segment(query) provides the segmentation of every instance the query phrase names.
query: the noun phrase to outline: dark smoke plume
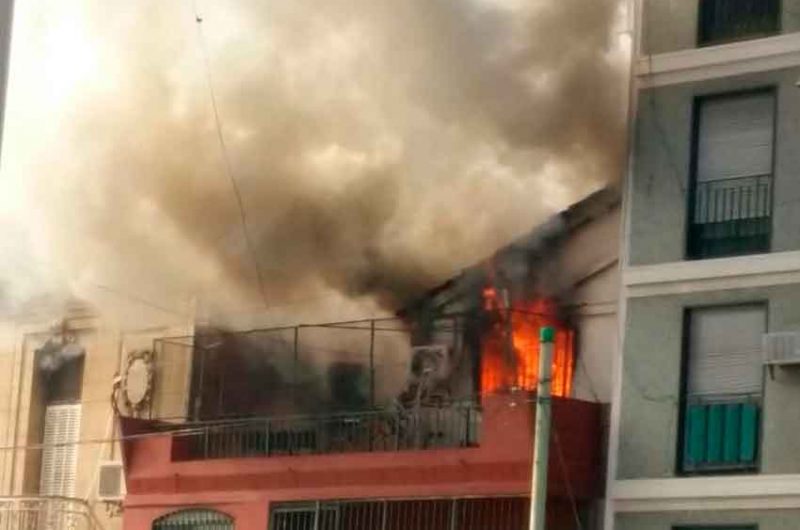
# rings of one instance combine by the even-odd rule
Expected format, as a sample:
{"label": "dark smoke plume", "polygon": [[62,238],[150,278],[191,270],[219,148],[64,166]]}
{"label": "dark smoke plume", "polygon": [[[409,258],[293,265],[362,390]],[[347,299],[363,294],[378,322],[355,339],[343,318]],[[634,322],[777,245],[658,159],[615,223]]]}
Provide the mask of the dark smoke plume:
{"label": "dark smoke plume", "polygon": [[[23,299],[43,289],[75,294],[109,310],[125,303],[149,311],[192,313],[198,305],[216,313],[254,312],[268,305],[280,309],[330,296],[335,303],[373,301],[390,308],[491,251],[556,210],[618,176],[623,122],[623,57],[615,32],[622,17],[616,0],[277,0],[197,1],[197,13],[189,0],[28,0],[17,7],[4,155],[5,187],[17,206],[3,212],[16,225],[16,264],[4,264],[8,295]],[[231,171],[228,176],[210,98],[209,81],[213,87]],[[253,254],[242,230],[233,184],[240,189]],[[255,263],[265,284],[259,295]]]}

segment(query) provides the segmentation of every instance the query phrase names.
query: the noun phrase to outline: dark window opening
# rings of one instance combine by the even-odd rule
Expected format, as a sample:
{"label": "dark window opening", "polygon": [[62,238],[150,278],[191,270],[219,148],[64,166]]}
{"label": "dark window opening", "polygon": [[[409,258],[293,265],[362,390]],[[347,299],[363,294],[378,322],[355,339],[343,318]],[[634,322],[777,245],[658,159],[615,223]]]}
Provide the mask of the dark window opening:
{"label": "dark window opening", "polygon": [[43,381],[45,386],[44,393],[45,402],[48,404],[59,403],[72,403],[80,401],[82,392],[82,385],[84,366],[84,357],[82,356],[77,358],[66,361],[59,369],[54,372],[42,372]]}
{"label": "dark window opening", "polygon": [[699,20],[699,45],[710,45],[771,35],[780,31],[781,0],[701,0]]}

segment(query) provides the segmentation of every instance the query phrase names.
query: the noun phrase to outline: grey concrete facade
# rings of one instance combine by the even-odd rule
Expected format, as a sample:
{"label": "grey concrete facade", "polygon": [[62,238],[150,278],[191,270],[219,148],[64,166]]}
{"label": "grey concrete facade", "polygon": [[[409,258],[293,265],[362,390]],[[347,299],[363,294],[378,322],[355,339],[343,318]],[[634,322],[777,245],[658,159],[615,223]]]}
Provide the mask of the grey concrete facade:
{"label": "grey concrete facade", "polygon": [[[652,297],[629,300],[624,358],[623,397],[621,402],[619,479],[667,478],[676,476],[684,310],[696,307],[753,303],[764,303],[767,307],[767,331],[800,330],[800,285],[752,289],[713,291],[685,295]],[[800,440],[800,411],[795,404],[800,402],[800,371],[796,368],[776,368],[771,375],[764,370],[763,416],[760,467],[761,473],[800,473]]]}
{"label": "grey concrete facade", "polygon": [[683,528],[695,528],[699,526],[722,529],[732,528],[738,530],[753,528],[760,530],[796,530],[800,522],[800,510],[772,510],[768,511],[740,511],[678,512],[671,514],[669,518],[656,514],[626,514],[619,517],[616,527],[619,530],[679,530]]}
{"label": "grey concrete facade", "polygon": [[[772,530],[800,528],[800,496],[792,489],[800,480],[800,367],[764,369],[757,470],[741,474],[707,473],[703,476],[735,483],[750,480],[747,493],[722,493],[696,486],[679,468],[687,310],[699,307],[763,303],[767,313],[767,332],[800,331],[800,253],[800,170],[800,64],[772,63],[769,57],[729,66],[739,60],[741,45],[757,57],[760,43],[770,38],[769,46],[788,46],[778,53],[795,53],[799,44],[792,36],[757,38],[725,48],[718,46],[698,48],[699,0],[639,0],[639,45],[635,125],[631,145],[633,151],[626,198],[626,256],[623,271],[624,316],[622,354],[618,375],[616,450],[612,457],[611,490],[618,483],[626,493],[605,527],[619,530],[744,529]],[[766,89],[773,90],[776,97],[770,253],[755,258],[759,265],[796,260],[790,281],[757,271],[758,281],[749,281],[745,269],[754,263],[754,256],[739,256],[710,261],[687,261],[687,218],[691,183],[696,104],[698,98]],[[800,33],[800,0],[781,0],[780,34]],[[773,493],[783,500],[777,504],[759,491],[761,478],[785,478],[786,492]],[[651,82],[648,73],[670,63],[681,74]],[[698,72],[698,65],[714,65],[714,73]],[[721,67],[716,61],[731,61]]]}
{"label": "grey concrete facade", "polygon": [[797,147],[800,140],[800,89],[795,85],[800,75],[800,68],[786,69],[643,90],[639,95],[637,123],[634,142],[635,160],[630,217],[631,225],[629,248],[631,266],[679,261],[685,258],[686,238],[687,196],[690,178],[690,163],[693,129],[693,110],[695,99],[704,96],[767,88],[774,88],[777,101],[774,164],[774,197],[772,251],[800,250],[800,151]]}
{"label": "grey concrete facade", "polygon": [[[642,54],[657,54],[685,50],[695,48],[698,40],[699,0],[643,0],[642,33]],[[800,0],[782,0],[782,11],[780,19],[780,33],[791,33],[800,31]]]}

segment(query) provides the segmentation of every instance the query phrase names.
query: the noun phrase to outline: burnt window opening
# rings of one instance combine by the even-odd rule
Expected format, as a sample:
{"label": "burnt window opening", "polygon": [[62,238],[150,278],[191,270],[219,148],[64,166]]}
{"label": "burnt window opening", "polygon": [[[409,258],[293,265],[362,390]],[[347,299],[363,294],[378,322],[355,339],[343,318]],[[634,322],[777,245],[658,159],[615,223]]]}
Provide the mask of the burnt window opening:
{"label": "burnt window opening", "polygon": [[701,0],[699,18],[699,45],[704,46],[768,36],[780,32],[781,0]]}
{"label": "burnt window opening", "polygon": [[42,372],[44,387],[44,399],[47,404],[70,403],[80,402],[82,393],[82,383],[84,367],[84,358],[80,357],[68,361],[54,372]]}
{"label": "burnt window opening", "polygon": [[74,337],[63,333],[52,337],[34,351],[34,368],[28,424],[28,444],[44,444],[42,451],[28,451],[25,457],[23,492],[30,495],[71,496],[75,494],[77,471],[77,442],[80,436],[82,387],[85,361],[85,350]]}
{"label": "burnt window opening", "polygon": [[35,352],[35,362],[39,385],[39,395],[42,402],[46,405],[65,403],[73,403],[81,401],[85,353],[83,348],[75,342],[66,342],[62,343],[51,339]]}

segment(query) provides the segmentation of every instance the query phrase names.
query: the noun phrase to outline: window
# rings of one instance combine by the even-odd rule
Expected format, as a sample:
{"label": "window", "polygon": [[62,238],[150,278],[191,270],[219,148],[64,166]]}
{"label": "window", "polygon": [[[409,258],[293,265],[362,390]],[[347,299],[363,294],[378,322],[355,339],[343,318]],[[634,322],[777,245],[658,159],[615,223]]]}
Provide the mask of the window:
{"label": "window", "polygon": [[771,89],[731,96],[717,96],[698,100],[696,108],[695,138],[692,187],[689,197],[689,226],[687,254],[689,258],[697,259],[765,252],[769,251],[771,229],[774,131],[775,121],[775,95]]}
{"label": "window", "polygon": [[701,526],[675,527],[675,530],[758,530],[758,527],[754,525],[744,526],[728,526],[724,525],[720,526],[716,525],[714,526]]}
{"label": "window", "polygon": [[761,357],[761,339],[766,327],[766,310],[762,304],[693,309],[687,314],[688,334],[684,387],[683,434],[680,467],[682,472],[744,471],[756,469],[757,465],[760,424],[760,408],[763,380]]}
{"label": "window", "polygon": [[206,509],[190,509],[176,512],[166,515],[154,521],[152,528],[154,530],[233,530],[233,518],[225,514],[217,511]]}
{"label": "window", "polygon": [[699,45],[708,45],[766,36],[776,33],[780,30],[780,15],[781,11],[780,0],[701,0],[699,16]]}
{"label": "window", "polygon": [[80,401],[84,366],[83,349],[78,350],[78,355],[67,355],[62,344],[50,342],[36,351],[38,389],[32,392],[32,408],[40,418],[41,438],[44,447],[41,453],[39,476],[39,494],[50,496],[74,496],[75,488],[78,448],[77,443],[80,437],[81,407]]}

